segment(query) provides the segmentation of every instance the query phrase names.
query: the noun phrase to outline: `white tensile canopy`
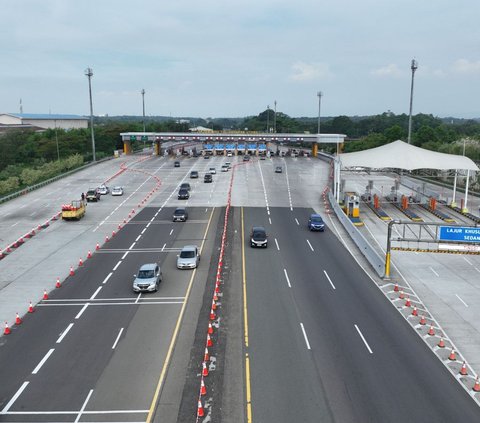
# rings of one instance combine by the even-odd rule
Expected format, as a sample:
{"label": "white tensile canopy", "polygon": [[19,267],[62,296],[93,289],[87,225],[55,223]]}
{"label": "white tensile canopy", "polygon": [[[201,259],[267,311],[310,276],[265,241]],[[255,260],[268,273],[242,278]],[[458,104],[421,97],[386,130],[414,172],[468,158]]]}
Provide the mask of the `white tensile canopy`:
{"label": "white tensile canopy", "polygon": [[341,168],[363,167],[370,168],[395,168],[408,170],[423,169],[427,169],[450,170],[448,169],[462,170],[479,171],[478,166],[468,157],[436,152],[420,148],[409,144],[400,140],[378,147],[358,152],[340,154],[339,157],[341,164]]}

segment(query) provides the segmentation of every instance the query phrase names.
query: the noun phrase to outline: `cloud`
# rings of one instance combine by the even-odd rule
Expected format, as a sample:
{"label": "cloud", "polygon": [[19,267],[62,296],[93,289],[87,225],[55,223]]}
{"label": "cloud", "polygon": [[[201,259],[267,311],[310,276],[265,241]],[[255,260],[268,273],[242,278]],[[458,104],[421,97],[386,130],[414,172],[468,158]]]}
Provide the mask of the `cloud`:
{"label": "cloud", "polygon": [[396,64],[389,64],[389,65],[375,69],[371,71],[371,74],[375,76],[386,77],[395,77],[395,78],[403,76],[405,73],[401,70],[399,68]]}
{"label": "cloud", "polygon": [[327,65],[321,64],[309,64],[302,61],[298,61],[293,64],[292,67],[293,74],[289,78],[295,81],[309,81],[319,79],[330,76],[330,72]]}
{"label": "cloud", "polygon": [[474,61],[472,62],[466,59],[460,59],[455,62],[454,63],[452,67],[453,72],[461,74],[480,74],[480,60]]}

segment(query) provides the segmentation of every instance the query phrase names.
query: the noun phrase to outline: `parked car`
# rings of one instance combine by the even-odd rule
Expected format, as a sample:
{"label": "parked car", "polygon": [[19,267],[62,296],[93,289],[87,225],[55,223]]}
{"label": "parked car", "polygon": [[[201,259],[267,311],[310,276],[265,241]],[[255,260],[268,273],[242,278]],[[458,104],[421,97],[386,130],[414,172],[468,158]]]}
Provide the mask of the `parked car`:
{"label": "parked car", "polygon": [[193,170],[193,171],[190,172],[190,177],[191,179],[195,179],[199,177],[199,175],[198,171]]}
{"label": "parked car", "polygon": [[87,203],[88,202],[92,201],[96,202],[100,200],[101,196],[97,188],[91,188],[87,191],[86,196]]}
{"label": "parked car", "polygon": [[325,224],[321,216],[317,214],[311,214],[311,215],[308,220],[308,228],[312,231],[321,231],[321,232],[325,231]]}
{"label": "parked car", "polygon": [[149,263],[141,266],[139,270],[137,275],[134,275],[133,290],[135,292],[156,292],[162,280],[162,273],[159,265],[155,263]]}
{"label": "parked car", "polygon": [[231,151],[228,151],[227,153],[227,157],[232,157],[233,155]]}
{"label": "parked car", "polygon": [[182,248],[180,253],[177,257],[177,269],[195,269],[198,265],[200,260],[200,256],[199,251],[197,246],[193,245],[189,245]]}
{"label": "parked car", "polygon": [[189,183],[185,182],[180,185],[180,189],[188,189],[186,190],[190,191],[191,187]]}
{"label": "parked car", "polygon": [[283,171],[282,167],[280,166],[276,166],[275,169],[275,173],[282,173]]}
{"label": "parked car", "polygon": [[211,174],[208,173],[204,175],[204,183],[209,183],[213,182],[213,178]]}
{"label": "parked car", "polygon": [[179,161],[175,161],[174,163],[174,167],[180,167],[180,162]]}
{"label": "parked car", "polygon": [[176,208],[176,209],[173,214],[173,222],[175,222],[179,221],[183,222],[187,221],[188,217],[188,213],[186,208]]}
{"label": "parked car", "polygon": [[112,196],[122,196],[124,193],[123,187],[117,186],[116,186],[112,188],[111,193]]}
{"label": "parked car", "polygon": [[251,247],[262,247],[266,248],[268,244],[268,239],[266,231],[264,227],[253,227],[250,234],[250,243]]}
{"label": "parked car", "polygon": [[184,188],[181,188],[178,193],[178,199],[189,199],[189,197],[190,195],[188,190]]}
{"label": "parked car", "polygon": [[105,195],[109,193],[110,191],[108,186],[107,188],[107,186],[103,184],[98,187],[98,191],[101,195]]}

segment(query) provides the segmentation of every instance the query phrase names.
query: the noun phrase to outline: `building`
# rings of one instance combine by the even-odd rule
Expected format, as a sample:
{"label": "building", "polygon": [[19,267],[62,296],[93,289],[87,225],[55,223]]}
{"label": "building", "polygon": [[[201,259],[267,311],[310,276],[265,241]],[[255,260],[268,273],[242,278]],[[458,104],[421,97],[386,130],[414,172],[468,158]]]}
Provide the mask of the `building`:
{"label": "building", "polygon": [[87,117],[77,115],[55,114],[28,114],[4,113],[0,115],[0,125],[10,126],[18,128],[30,128],[34,127],[46,129],[53,129],[58,128],[67,130],[71,129],[88,128],[89,118]]}

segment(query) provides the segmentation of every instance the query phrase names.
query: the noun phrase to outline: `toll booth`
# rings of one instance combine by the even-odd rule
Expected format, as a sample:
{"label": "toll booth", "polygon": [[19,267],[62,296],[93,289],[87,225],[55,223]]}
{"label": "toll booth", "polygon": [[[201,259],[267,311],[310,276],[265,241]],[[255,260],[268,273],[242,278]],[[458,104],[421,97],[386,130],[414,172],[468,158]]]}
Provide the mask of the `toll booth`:
{"label": "toll booth", "polygon": [[360,205],[359,196],[354,192],[345,192],[344,197],[344,203],[343,205],[344,211],[347,215],[352,223],[356,226],[362,226],[363,222],[360,219],[360,212],[359,203]]}

